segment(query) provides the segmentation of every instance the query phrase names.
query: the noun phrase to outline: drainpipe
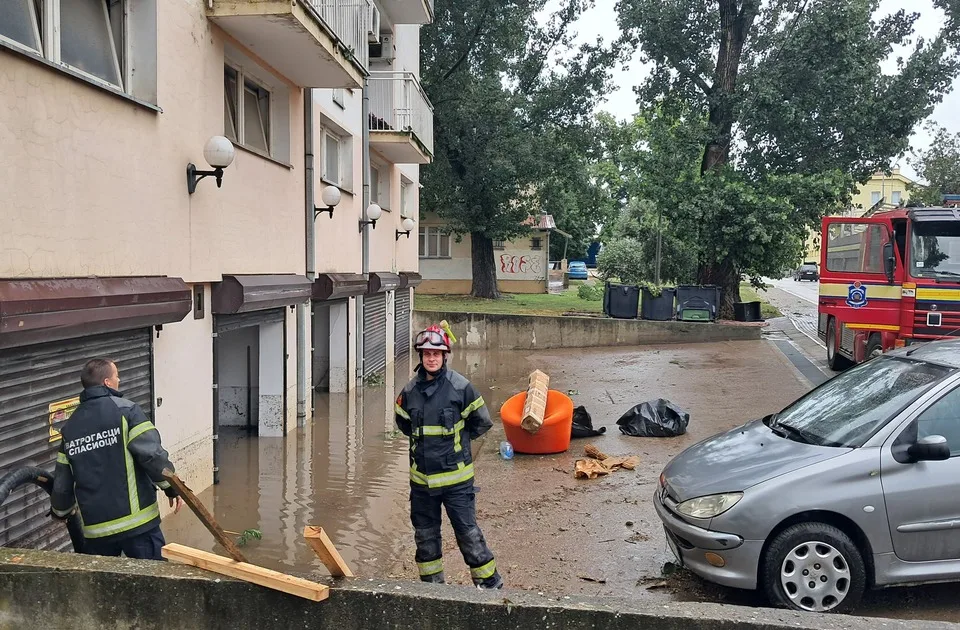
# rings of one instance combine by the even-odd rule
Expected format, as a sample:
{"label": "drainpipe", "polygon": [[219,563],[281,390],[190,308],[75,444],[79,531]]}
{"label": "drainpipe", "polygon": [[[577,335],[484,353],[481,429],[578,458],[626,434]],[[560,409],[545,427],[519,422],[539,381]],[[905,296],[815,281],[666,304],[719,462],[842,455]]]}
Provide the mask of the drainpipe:
{"label": "drainpipe", "polygon": [[[369,123],[369,85],[368,78],[364,76],[362,94],[362,196],[361,219],[366,220],[366,209],[370,203],[370,186]],[[363,318],[364,314],[364,297],[358,297],[357,316],[357,381],[362,381],[364,370],[363,350],[364,342]],[[369,281],[369,244],[371,225],[363,225],[362,236],[362,273],[365,280]]]}
{"label": "drainpipe", "polygon": [[[315,200],[314,155],[313,92],[312,88],[304,88],[304,126],[305,200],[305,234],[306,276],[312,282],[316,279],[314,214]],[[305,427],[307,414],[309,389],[306,381],[307,359],[312,360],[312,349],[310,323],[311,302],[297,304],[297,346],[298,350],[297,369],[297,427]]]}

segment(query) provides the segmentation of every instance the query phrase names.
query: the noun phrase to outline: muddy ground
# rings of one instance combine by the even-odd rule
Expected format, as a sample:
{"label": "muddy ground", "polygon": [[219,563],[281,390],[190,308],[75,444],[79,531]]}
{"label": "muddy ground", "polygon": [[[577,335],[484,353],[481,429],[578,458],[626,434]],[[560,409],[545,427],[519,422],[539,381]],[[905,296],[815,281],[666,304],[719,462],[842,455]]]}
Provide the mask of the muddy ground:
{"label": "muddy ground", "polygon": [[[495,426],[477,445],[478,519],[510,588],[557,594],[617,595],[676,601],[710,601],[748,605],[765,605],[756,595],[710,585],[684,571],[671,572],[671,559],[651,499],[660,472],[669,459],[696,441],[777,410],[807,391],[811,385],[770,340],[618,349],[491,353],[458,351],[452,358],[452,366],[469,377],[483,394],[493,415]],[[361,396],[317,395],[315,424],[283,439],[254,439],[241,432],[221,434],[221,484],[200,495],[226,528],[239,532],[250,527],[261,529],[264,539],[251,541],[244,550],[251,562],[293,573],[326,572],[301,539],[304,525],[322,525],[359,576],[417,579],[412,531],[408,517],[407,443],[393,428],[393,394],[410,375],[410,365],[401,363],[382,388],[368,388]],[[551,374],[551,387],[568,393],[591,413],[596,427],[608,427],[602,437],[574,441],[567,453],[549,456],[518,455],[508,462],[500,458],[497,447],[504,436],[498,412],[503,401],[526,386],[527,374],[537,367]],[[889,590],[868,595],[859,613],[890,617],[960,621],[953,604],[956,585]],[[615,421],[633,405],[660,397],[670,399],[692,414],[687,435],[670,439],[649,439],[621,436]],[[572,471],[586,444],[593,444],[610,455],[639,455],[640,464],[635,471],[622,470],[600,479],[576,480]],[[187,511],[163,521],[167,540],[213,550],[213,540]],[[446,520],[444,526],[445,565],[448,581],[468,584],[469,576]]]}

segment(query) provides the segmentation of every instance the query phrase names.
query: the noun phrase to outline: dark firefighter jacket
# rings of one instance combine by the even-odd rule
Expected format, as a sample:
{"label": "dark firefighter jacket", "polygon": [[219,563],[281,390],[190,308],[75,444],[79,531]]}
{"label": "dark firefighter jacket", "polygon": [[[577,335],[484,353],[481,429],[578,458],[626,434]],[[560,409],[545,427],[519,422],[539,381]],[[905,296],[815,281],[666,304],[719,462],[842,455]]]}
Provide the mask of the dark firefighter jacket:
{"label": "dark firefighter jacket", "polygon": [[405,386],[395,404],[396,422],[400,430],[410,438],[410,479],[413,486],[427,489],[435,493],[449,487],[472,481],[474,474],[470,441],[486,433],[493,425],[482,397],[465,377],[445,367],[434,381],[427,381],[425,371],[420,371],[417,377]]}
{"label": "dark firefighter jacket", "polygon": [[135,402],[120,397],[120,393],[105,386],[86,388],[80,396],[80,404],[61,429],[62,441],[58,454],[51,502],[53,513],[59,517],[66,517],[75,507],[79,508],[85,538],[92,539],[124,538],[148,531],[161,522],[156,495],[158,486],[169,496],[175,496],[175,491],[162,476],[164,468],[176,472],[162,446],[158,431]]}

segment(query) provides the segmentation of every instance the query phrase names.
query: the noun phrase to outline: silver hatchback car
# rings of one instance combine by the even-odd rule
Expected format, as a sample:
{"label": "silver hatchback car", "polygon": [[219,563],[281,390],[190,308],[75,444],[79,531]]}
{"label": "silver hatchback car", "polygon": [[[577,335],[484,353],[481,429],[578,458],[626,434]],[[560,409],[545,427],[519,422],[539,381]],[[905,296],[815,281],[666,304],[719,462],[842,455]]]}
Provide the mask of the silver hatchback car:
{"label": "silver hatchback car", "polygon": [[778,413],[702,441],[677,456],[664,468],[654,500],[669,546],[682,564],[707,580],[732,587],[763,590],[771,603],[805,611],[838,612],[853,610],[868,587],[960,580],[960,339],[912,346],[877,357],[833,378]]}

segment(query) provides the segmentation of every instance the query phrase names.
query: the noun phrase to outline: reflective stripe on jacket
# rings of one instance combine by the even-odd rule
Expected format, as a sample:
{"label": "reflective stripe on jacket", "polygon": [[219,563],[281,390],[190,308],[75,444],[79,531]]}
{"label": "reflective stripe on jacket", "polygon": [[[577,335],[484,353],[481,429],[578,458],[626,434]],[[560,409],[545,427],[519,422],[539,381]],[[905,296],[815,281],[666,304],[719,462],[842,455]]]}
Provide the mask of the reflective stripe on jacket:
{"label": "reflective stripe on jacket", "polygon": [[472,481],[474,474],[470,441],[486,433],[493,425],[483,398],[466,378],[455,371],[446,368],[434,381],[428,381],[423,371],[404,388],[395,404],[396,424],[410,440],[410,479],[412,484],[438,491],[445,488]]}
{"label": "reflective stripe on jacket", "polygon": [[78,507],[82,520],[84,537],[102,539],[110,537],[123,538],[145,532],[159,524],[160,517],[156,494],[158,487],[173,492],[162,474],[164,468],[175,471],[161,442],[159,433],[138,405],[105,386],[84,389],[80,403],[61,430],[62,440],[58,454],[51,502],[53,512],[62,518]]}

